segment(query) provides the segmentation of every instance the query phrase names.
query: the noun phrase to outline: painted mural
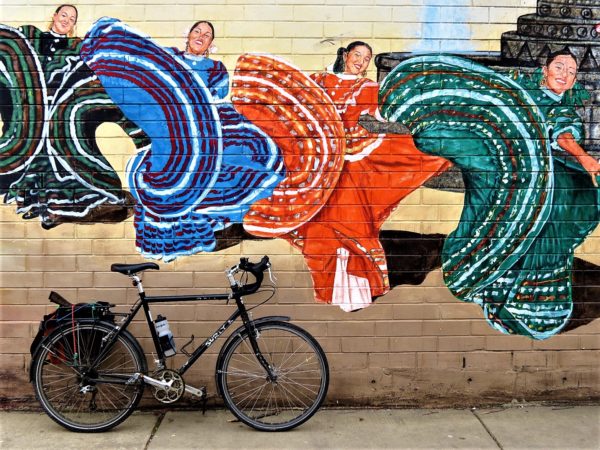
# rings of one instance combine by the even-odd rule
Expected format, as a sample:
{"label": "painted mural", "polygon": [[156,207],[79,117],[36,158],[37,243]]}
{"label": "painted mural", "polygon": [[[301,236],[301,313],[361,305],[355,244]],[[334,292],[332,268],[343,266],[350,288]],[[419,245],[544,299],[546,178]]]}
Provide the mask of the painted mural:
{"label": "painted mural", "polygon": [[[460,300],[480,304],[490,325],[500,332],[544,339],[600,316],[595,310],[583,320],[573,300],[573,252],[597,226],[600,219],[597,182],[600,166],[580,145],[585,135],[584,123],[577,112],[589,95],[577,82],[577,59],[567,51],[553,55],[531,76],[518,72],[503,74],[467,59],[442,54],[409,58],[397,65],[380,85],[363,76],[374,55],[368,43],[356,41],[339,50],[336,62],[324,72],[309,75],[277,55],[241,54],[233,74],[229,101],[229,75],[223,64],[208,57],[215,32],[211,22],[199,21],[190,28],[186,50],[161,47],[150,38],[117,19],[103,18],[95,23],[84,40],[44,35],[32,26],[18,30],[2,26],[0,88],[10,102],[2,102],[3,133],[0,138],[2,190],[25,218],[39,217],[46,228],[68,221],[123,220],[133,213],[137,248],[143,256],[168,262],[185,255],[220,250],[246,239],[284,239],[301,251],[312,276],[316,301],[339,305],[345,312],[362,309],[400,283],[420,284],[428,272],[441,266],[447,288]],[[457,229],[448,236],[427,236],[381,229],[391,212],[407,195],[452,167],[461,171],[464,182],[464,207]],[[135,140],[138,152],[129,161],[126,174],[131,193],[124,191],[115,172],[97,148],[92,132],[104,121],[119,123]],[[371,131],[362,126],[364,116],[407,127],[405,132]],[[66,42],[48,57],[44,42]]]}
{"label": "painted mural", "polygon": [[159,46],[149,38],[115,19],[98,20],[87,36],[81,50],[81,57],[100,79],[108,94],[130,120],[136,123],[152,140],[151,147],[137,153],[130,161],[127,169],[129,185],[136,200],[135,214],[136,246],[144,256],[170,261],[181,255],[214,250],[216,246],[215,232],[242,221],[251,204],[270,195],[286,173],[280,150],[266,133],[243,117],[228,103],[223,101],[229,90],[228,74],[222,63],[197,55]]}
{"label": "painted mural", "polygon": [[[461,169],[465,184],[465,204],[458,228],[446,238],[442,255],[442,268],[446,285],[457,298],[480,304],[491,325],[503,331],[544,338],[556,333],[565,325],[572,312],[571,277],[573,251],[597,226],[599,219],[597,177],[600,173],[600,165],[575,143],[582,138],[582,123],[575,110],[588,95],[575,84],[576,65],[573,57],[564,51],[530,78],[515,73],[512,79],[471,61],[451,56],[427,56],[408,59],[397,66],[387,77],[381,88],[382,115],[392,121],[400,121],[409,127],[418,148],[428,153],[444,156]],[[579,162],[551,154],[553,147],[560,151],[574,153]]]}
{"label": "painted mural", "polygon": [[138,149],[148,145],[149,141],[137,126],[130,122],[106,95],[93,72],[79,58],[81,40],[47,32],[43,32],[32,26],[24,26],[20,30],[0,24],[0,88],[3,125],[0,141],[0,191],[5,195],[4,202],[16,204],[17,212],[26,219],[39,218],[43,227],[50,228],[64,222],[122,221],[129,215],[129,195],[123,190],[118,176],[96,145],[95,129],[103,122],[114,122],[119,124],[133,140]]}
{"label": "painted mural", "polygon": [[[343,124],[343,137],[335,151],[342,162],[335,165],[336,178],[334,183],[318,186],[319,195],[309,203],[295,192],[282,188],[271,198],[258,202],[243,220],[246,231],[257,236],[284,238],[301,251],[311,272],[317,301],[338,304],[347,311],[368,306],[372,298],[385,294],[390,289],[386,259],[379,237],[381,227],[397,203],[432,177],[449,167],[448,160],[423,154],[415,147],[410,135],[371,134],[357,123],[362,114],[377,114],[378,85],[370,80],[356,76],[367,68],[372,52],[363,42],[351,46],[347,58],[354,74],[322,73],[308,76],[298,69],[274,56],[243,55],[239,58],[234,76],[232,99],[237,109],[256,123],[272,127],[289,169],[293,173],[306,169],[296,163],[298,151],[293,138],[295,130],[287,124],[304,126],[304,112],[299,108],[290,108],[278,100],[266,102],[262,92],[277,92],[280,97],[298,97],[287,81],[291,79],[320,98],[318,106],[334,111],[336,124]],[[332,119],[315,108],[310,118],[323,126]],[[331,165],[324,165],[319,171],[331,171]],[[288,204],[295,205],[293,212],[286,208]],[[320,145],[316,140],[311,146]]]}

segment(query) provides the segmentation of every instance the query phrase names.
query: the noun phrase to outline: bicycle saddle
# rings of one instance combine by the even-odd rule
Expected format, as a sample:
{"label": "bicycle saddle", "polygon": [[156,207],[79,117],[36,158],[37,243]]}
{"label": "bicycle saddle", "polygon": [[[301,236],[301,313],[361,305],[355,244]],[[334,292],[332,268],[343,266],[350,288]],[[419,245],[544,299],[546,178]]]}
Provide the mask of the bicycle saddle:
{"label": "bicycle saddle", "polygon": [[111,264],[111,271],[116,272],[127,275],[132,275],[145,270],[151,269],[156,270],[160,270],[160,267],[155,263],[141,263],[137,264]]}

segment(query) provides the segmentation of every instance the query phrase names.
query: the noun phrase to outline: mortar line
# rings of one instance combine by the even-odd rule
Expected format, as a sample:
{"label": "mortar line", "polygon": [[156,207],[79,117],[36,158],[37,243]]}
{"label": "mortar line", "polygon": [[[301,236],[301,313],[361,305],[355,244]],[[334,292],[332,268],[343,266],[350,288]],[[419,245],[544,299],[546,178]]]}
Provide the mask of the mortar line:
{"label": "mortar line", "polygon": [[472,413],[477,419],[481,424],[488,434],[496,444],[497,445],[499,449],[504,450],[498,439],[496,437],[484,422],[479,416],[476,411],[477,410],[471,410]]}
{"label": "mortar line", "polygon": [[150,436],[144,448],[144,450],[148,450],[150,444],[153,439],[166,415],[166,412],[162,412],[157,419],[157,420],[153,428]]}

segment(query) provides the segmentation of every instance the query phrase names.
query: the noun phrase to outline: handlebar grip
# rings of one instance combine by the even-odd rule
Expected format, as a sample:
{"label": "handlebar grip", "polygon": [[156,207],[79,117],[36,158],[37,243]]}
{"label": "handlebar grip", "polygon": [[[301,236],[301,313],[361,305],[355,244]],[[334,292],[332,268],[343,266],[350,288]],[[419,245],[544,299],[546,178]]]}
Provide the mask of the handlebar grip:
{"label": "handlebar grip", "polygon": [[248,258],[240,258],[240,262],[238,266],[242,270],[249,272],[255,277],[256,281],[253,283],[249,283],[245,285],[240,289],[239,293],[243,295],[251,294],[257,291],[260,287],[262,283],[264,276],[263,272],[270,267],[269,257],[265,255],[258,263],[253,263],[249,262]]}
{"label": "handlebar grip", "polygon": [[255,276],[265,271],[269,266],[269,257],[265,255],[258,263],[252,263],[246,258],[240,258],[240,263],[239,267],[243,270],[249,271]]}

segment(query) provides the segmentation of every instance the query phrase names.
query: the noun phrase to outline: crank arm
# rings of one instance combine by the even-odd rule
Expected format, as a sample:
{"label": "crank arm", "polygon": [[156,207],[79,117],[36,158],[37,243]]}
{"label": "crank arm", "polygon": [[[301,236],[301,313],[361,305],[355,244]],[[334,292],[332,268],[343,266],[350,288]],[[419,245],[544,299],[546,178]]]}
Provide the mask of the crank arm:
{"label": "crank arm", "polygon": [[141,379],[146,383],[152,386],[162,389],[170,389],[172,382],[167,382],[158,380],[148,376],[140,373],[137,373],[128,380],[126,384],[133,384]]}
{"label": "crank arm", "polygon": [[206,394],[206,388],[203,387],[199,389],[186,384],[185,387],[185,392],[186,392],[196,397],[201,398],[205,396]]}

